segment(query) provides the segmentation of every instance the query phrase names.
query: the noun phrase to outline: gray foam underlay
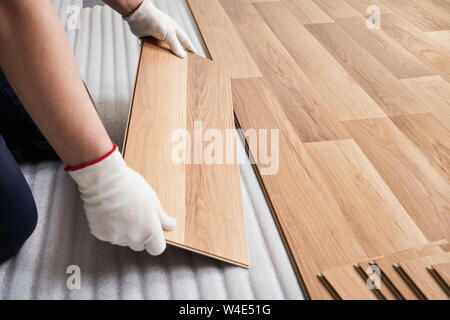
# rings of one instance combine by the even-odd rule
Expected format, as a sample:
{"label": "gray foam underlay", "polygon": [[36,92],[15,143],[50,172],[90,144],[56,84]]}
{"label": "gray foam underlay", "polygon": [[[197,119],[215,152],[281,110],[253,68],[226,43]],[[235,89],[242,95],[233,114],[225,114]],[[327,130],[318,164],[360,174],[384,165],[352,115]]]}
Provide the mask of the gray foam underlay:
{"label": "gray foam underlay", "polygon": [[[250,270],[234,266],[181,249],[169,246],[163,256],[155,257],[99,241],[90,235],[76,187],[64,170],[61,162],[43,162],[36,164],[23,164],[21,167],[35,197],[39,214],[39,222],[35,232],[16,257],[0,266],[0,299],[303,299],[302,294],[293,269],[261,189],[250,164],[241,164],[241,184],[251,264]],[[139,43],[119,16],[106,6],[87,7],[81,10],[81,20],[80,29],[72,30],[67,29],[68,9],[70,5],[83,6],[82,0],[71,1],[51,0],[61,19],[73,48],[83,77],[99,110],[100,115],[114,141],[121,146],[126,125],[139,55]],[[201,37],[184,0],[155,0],[157,6],[172,16],[187,32],[200,52],[206,56]],[[81,270],[81,290],[68,290],[66,283],[68,275],[66,271],[69,265],[78,265]],[[244,146],[239,138],[238,151],[245,158]]]}

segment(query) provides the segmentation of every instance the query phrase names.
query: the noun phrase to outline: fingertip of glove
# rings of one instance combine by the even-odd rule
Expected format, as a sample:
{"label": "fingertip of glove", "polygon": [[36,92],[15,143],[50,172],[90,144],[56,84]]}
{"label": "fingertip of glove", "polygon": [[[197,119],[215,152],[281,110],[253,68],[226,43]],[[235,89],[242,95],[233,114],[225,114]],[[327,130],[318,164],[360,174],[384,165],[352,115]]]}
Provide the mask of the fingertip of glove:
{"label": "fingertip of glove", "polygon": [[153,256],[157,256],[162,254],[165,251],[166,247],[166,242],[163,238],[161,239],[156,239],[153,241],[146,244],[145,248],[148,253]]}
{"label": "fingertip of glove", "polygon": [[164,230],[169,231],[171,231],[175,229],[177,225],[177,220],[175,218],[171,217],[167,217],[163,223],[162,227],[163,225]]}
{"label": "fingertip of glove", "polygon": [[173,53],[179,57],[184,59],[186,56],[186,54],[184,50],[180,51],[182,50],[177,50],[175,51],[174,49]]}

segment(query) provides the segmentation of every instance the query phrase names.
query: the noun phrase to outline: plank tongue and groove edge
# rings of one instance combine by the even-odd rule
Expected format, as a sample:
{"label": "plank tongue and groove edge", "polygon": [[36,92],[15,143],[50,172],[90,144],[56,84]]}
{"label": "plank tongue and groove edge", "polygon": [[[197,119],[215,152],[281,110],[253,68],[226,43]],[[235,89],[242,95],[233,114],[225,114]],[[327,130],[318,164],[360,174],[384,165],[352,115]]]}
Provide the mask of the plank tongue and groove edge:
{"label": "plank tongue and groove edge", "polygon": [[[203,156],[210,146],[204,142],[204,135],[211,129],[222,137],[215,136],[210,139],[225,139],[227,132],[234,132],[234,121],[232,107],[231,88],[229,71],[210,60],[190,54],[186,59],[180,59],[155,42],[145,39],[142,44],[141,55],[126,137],[124,152],[124,157],[130,167],[142,174],[156,192],[166,212],[177,219],[178,225],[174,231],[165,232],[166,241],[170,244],[234,264],[245,267],[250,267],[237,161],[230,164],[225,160],[227,150],[222,154],[223,159],[218,158],[219,151],[211,153],[216,157],[213,165],[207,163]],[[173,156],[186,158],[186,164],[175,161]],[[236,155],[235,143],[231,143],[232,149],[228,151]],[[200,148],[193,147],[200,140]]]}

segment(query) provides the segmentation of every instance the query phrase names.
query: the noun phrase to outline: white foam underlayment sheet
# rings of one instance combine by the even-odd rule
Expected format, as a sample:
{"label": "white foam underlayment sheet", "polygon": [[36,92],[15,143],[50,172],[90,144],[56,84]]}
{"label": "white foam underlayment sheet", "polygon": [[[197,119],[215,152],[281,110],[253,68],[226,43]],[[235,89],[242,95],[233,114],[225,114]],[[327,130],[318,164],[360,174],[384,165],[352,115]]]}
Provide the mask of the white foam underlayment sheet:
{"label": "white foam underlayment sheet", "polygon": [[[174,247],[169,246],[161,257],[152,257],[143,252],[137,253],[127,249],[99,241],[90,235],[79,197],[75,186],[63,169],[63,164],[59,162],[44,162],[35,164],[22,164],[21,168],[30,184],[37,203],[39,218],[37,229],[16,257],[0,266],[0,299],[303,299],[302,294],[292,266],[253,170],[249,164],[241,164],[241,183],[251,262],[251,270],[238,267]],[[74,5],[82,8],[83,0],[52,0],[72,45],[83,77],[112,139],[121,146],[124,135],[139,56],[139,43],[119,16],[106,6],[97,6],[83,8],[80,13],[80,28],[72,30],[67,27],[73,24]],[[206,55],[203,42],[185,0],[156,0],[155,4],[174,18],[190,36],[201,54]],[[71,265],[79,266],[81,273],[81,289],[69,290],[66,283],[68,277],[67,268]],[[241,154],[245,152],[241,141],[238,147]]]}

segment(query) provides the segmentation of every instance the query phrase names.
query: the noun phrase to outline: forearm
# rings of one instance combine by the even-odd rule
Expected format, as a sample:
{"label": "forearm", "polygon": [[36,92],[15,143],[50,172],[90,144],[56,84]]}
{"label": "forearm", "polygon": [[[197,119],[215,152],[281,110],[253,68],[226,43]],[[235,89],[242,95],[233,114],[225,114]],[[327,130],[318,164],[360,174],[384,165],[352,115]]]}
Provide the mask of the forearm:
{"label": "forearm", "polygon": [[123,16],[127,16],[133,12],[140,4],[143,0],[103,0],[106,4],[119,13]]}
{"label": "forearm", "polygon": [[2,0],[0,4],[0,65],[16,93],[35,122],[49,142],[65,163],[73,166],[93,160],[107,153],[112,147],[112,143],[103,125],[96,112],[85,88],[80,75],[69,43],[67,39],[62,26],[48,0]]}

